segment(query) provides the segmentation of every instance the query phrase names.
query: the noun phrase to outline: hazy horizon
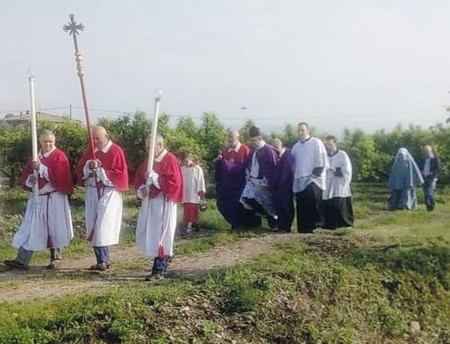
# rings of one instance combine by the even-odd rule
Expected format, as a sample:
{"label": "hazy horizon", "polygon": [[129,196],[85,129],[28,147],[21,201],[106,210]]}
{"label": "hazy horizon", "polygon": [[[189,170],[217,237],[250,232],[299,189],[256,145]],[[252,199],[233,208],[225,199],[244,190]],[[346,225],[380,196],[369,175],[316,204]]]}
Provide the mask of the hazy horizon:
{"label": "hazy horizon", "polygon": [[0,118],[9,112],[26,111],[29,107],[27,68],[33,67],[36,74],[36,91],[37,109],[54,114],[68,114],[70,105],[75,106],[72,114],[75,119],[84,120],[79,83],[75,68],[73,40],[61,27],[69,21],[68,13],[75,13],[75,20],[84,24],[86,29],[79,34],[79,46],[84,58],[88,103],[94,121],[100,117],[116,118],[122,113],[134,113],[137,109],[152,113],[154,89],[163,88],[161,110],[174,118],[190,115],[197,120],[205,112],[214,112],[227,127],[240,128],[250,117],[265,131],[304,121],[321,131],[341,136],[344,129],[360,128],[368,132],[401,126],[418,125],[427,128],[446,121],[448,115],[445,109],[449,102],[450,49],[447,44],[450,28],[447,15],[450,11],[450,2],[438,0],[431,5],[418,0],[403,2],[357,0],[300,2],[293,0],[238,0],[197,1],[195,5],[186,1],[151,2],[139,0],[127,5],[115,0],[82,1],[76,2],[42,0],[28,3],[6,2],[3,6],[5,15],[0,25],[0,36],[4,47],[2,76],[0,80]]}

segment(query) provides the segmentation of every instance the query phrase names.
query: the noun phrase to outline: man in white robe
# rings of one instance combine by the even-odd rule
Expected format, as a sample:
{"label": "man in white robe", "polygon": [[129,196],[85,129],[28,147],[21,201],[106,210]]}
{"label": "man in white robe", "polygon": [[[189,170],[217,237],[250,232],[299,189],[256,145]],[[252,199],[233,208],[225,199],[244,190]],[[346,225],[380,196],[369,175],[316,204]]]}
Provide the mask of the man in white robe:
{"label": "man in white robe", "polygon": [[73,185],[70,165],[67,156],[55,146],[55,136],[51,130],[45,130],[39,135],[40,150],[37,162],[29,160],[22,173],[22,184],[24,188],[31,191],[34,185],[38,184],[38,194],[31,194],[27,204],[23,222],[14,236],[12,246],[18,248],[17,257],[13,260],[4,260],[5,265],[11,268],[24,269],[28,268],[34,251],[50,249],[50,263],[47,268],[52,269],[56,267],[56,260],[60,259],[59,254],[59,249],[68,245],[73,236],[72,220],[68,200],[68,194],[73,192]]}
{"label": "man in white robe", "polygon": [[327,136],[325,140],[325,146],[328,153],[329,165],[326,174],[326,188],[323,192],[324,220],[323,228],[330,229],[334,229],[344,227],[349,228],[353,227],[353,211],[352,206],[350,185],[352,177],[352,166],[349,158],[346,152],[338,149],[336,136]]}
{"label": "man in white robe", "polygon": [[110,257],[109,246],[118,244],[122,222],[123,203],[122,192],[126,191],[129,187],[127,163],[122,148],[110,140],[105,128],[98,126],[93,128],[92,132],[95,145],[95,159],[92,155],[92,151],[88,149],[78,163],[77,172],[79,183],[86,188],[85,201],[85,223],[87,238],[94,250],[97,262],[89,269],[103,271],[110,267]]}
{"label": "man in white robe", "polygon": [[308,123],[300,122],[298,126],[299,140],[292,148],[291,153],[294,160],[294,176],[293,191],[296,197],[297,229],[299,233],[313,233],[317,227],[322,225],[322,193],[325,188],[325,176],[327,164],[327,155],[326,150],[321,140],[310,136]]}
{"label": "man in white robe", "polygon": [[[138,248],[146,255],[153,258],[152,274],[146,278],[147,281],[155,278],[159,279],[164,277],[169,259],[173,256],[174,241],[177,222],[177,203],[183,202],[183,177],[180,164],[177,158],[171,153],[166,150],[164,146],[164,141],[161,135],[157,135],[156,141],[154,162],[152,171],[147,171],[148,161],[144,161],[137,170],[134,182],[138,197],[142,200],[141,208],[139,212],[136,228],[136,240]],[[145,142],[148,149],[150,140],[149,139]]]}

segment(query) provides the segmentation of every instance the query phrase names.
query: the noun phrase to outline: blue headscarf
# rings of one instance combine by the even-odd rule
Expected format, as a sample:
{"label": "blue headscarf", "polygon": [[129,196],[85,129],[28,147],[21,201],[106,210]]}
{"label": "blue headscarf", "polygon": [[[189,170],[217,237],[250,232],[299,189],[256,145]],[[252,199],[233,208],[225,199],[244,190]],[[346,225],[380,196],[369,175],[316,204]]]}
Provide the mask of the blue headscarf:
{"label": "blue headscarf", "polygon": [[393,164],[391,173],[389,177],[388,184],[389,188],[395,190],[401,190],[418,186],[423,184],[423,179],[419,169],[413,158],[407,149],[402,147],[398,149],[395,159]]}

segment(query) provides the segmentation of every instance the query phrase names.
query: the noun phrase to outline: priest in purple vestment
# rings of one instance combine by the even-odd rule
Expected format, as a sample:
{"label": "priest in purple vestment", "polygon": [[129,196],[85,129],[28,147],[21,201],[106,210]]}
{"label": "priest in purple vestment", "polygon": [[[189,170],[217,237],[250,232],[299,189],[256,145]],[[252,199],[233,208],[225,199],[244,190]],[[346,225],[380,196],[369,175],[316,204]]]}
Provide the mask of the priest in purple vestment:
{"label": "priest in purple vestment", "polygon": [[280,139],[276,138],[272,140],[272,145],[277,153],[278,155],[278,161],[275,170],[272,189],[273,189],[273,197],[275,208],[278,218],[278,230],[281,232],[291,232],[291,228],[295,214],[292,189],[294,176],[293,169],[293,159],[288,149],[286,149]]}
{"label": "priest in purple vestment", "polygon": [[246,175],[246,184],[242,194],[241,201],[245,208],[253,211],[260,216],[266,216],[271,229],[276,230],[278,226],[277,216],[273,200],[272,189],[273,191],[273,178],[278,158],[276,153],[272,146],[265,142],[258,127],[250,127],[249,143],[253,150],[247,164]]}

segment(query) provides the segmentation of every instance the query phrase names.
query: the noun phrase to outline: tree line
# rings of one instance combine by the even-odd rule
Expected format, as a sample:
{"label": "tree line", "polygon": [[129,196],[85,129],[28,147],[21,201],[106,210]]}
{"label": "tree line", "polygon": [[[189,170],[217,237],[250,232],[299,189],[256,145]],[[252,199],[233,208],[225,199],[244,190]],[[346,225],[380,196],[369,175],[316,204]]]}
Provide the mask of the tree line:
{"label": "tree line", "polygon": [[[354,182],[381,182],[386,181],[391,168],[393,157],[399,147],[406,147],[416,159],[420,159],[422,147],[426,144],[431,144],[442,161],[440,181],[450,181],[450,127],[440,124],[428,129],[411,125],[405,129],[399,126],[390,131],[378,130],[373,134],[369,134],[360,129],[345,129],[338,145],[350,155],[354,170]],[[227,128],[214,113],[204,113],[198,125],[189,116],[181,117],[173,127],[169,125],[170,116],[162,115],[158,122],[158,131],[165,137],[167,147],[178,156],[188,151],[194,154],[206,171],[210,181],[213,181],[214,159],[227,143]],[[138,111],[133,114],[127,114],[115,119],[101,118],[97,124],[105,127],[113,140],[124,148],[128,161],[131,175],[145,158],[144,141],[150,131],[151,123],[148,116],[142,111]],[[31,137],[29,125],[13,126],[4,122],[0,127],[0,169],[8,178],[12,187],[16,186],[18,178],[25,163],[31,152]],[[67,120],[61,123],[43,122],[38,123],[39,129],[47,128],[54,130],[57,140],[57,146],[66,152],[74,167],[88,145],[85,125]],[[281,139],[289,148],[297,141],[297,127],[287,124],[282,132],[265,132],[266,141],[276,137]],[[247,141],[249,128],[258,123],[248,119],[239,130],[243,142]],[[323,138],[328,134],[313,127],[312,132],[315,137]]]}

